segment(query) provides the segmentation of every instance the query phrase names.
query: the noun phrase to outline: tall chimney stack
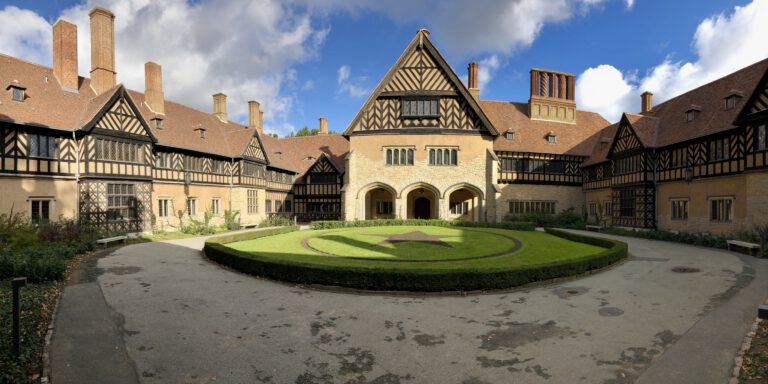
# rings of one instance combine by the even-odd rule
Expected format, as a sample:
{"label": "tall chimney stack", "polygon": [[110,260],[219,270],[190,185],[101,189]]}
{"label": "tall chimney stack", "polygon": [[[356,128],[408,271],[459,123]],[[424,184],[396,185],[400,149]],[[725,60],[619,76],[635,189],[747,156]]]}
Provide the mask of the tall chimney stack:
{"label": "tall chimney stack", "polygon": [[326,118],[322,117],[319,118],[318,131],[318,135],[328,135],[329,133],[328,126],[328,122]]}
{"label": "tall chimney stack", "polygon": [[214,116],[224,123],[228,122],[227,109],[227,96],[222,93],[218,93],[213,95],[213,112]]}
{"label": "tall chimney stack", "polygon": [[652,108],[652,99],[653,93],[647,91],[641,94],[641,113],[646,113],[651,112]]}
{"label": "tall chimney stack", "polygon": [[548,70],[540,69],[531,69],[530,74],[530,94],[528,110],[529,117],[533,120],[542,120],[573,124],[576,124],[575,81],[575,75],[571,74]]}
{"label": "tall chimney stack", "polygon": [[114,32],[114,14],[105,8],[95,7],[90,11],[91,45],[91,86],[96,94],[100,94],[112,88],[116,85]]}
{"label": "tall chimney stack", "polygon": [[62,88],[73,91],[78,91],[78,66],[77,43],[77,26],[65,20],[59,19],[53,26],[53,62],[54,75],[59,82]]}
{"label": "tall chimney stack", "polygon": [[164,115],[164,95],[162,87],[162,70],[160,65],[151,61],[145,62],[145,103],[149,108],[151,110],[157,114]]}
{"label": "tall chimney stack", "polygon": [[249,128],[253,128],[259,131],[259,133],[262,133],[262,115],[260,109],[260,105],[257,101],[248,101],[248,123],[247,125]]}
{"label": "tall chimney stack", "polygon": [[469,63],[468,68],[468,87],[470,93],[476,101],[479,101],[478,75],[478,63],[474,61]]}

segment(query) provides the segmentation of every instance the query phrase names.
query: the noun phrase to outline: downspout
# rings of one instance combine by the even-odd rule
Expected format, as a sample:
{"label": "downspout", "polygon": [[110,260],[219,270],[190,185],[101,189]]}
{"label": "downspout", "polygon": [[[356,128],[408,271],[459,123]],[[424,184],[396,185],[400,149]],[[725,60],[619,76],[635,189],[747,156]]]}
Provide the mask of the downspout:
{"label": "downspout", "polygon": [[233,177],[234,171],[233,173],[234,167],[234,159],[232,156],[231,160],[230,175],[229,192],[228,205],[230,213],[231,215],[232,207],[232,201],[231,203],[232,197],[233,185],[233,181],[234,175]]}
{"label": "downspout", "polygon": [[658,221],[657,214],[658,204],[657,200],[658,198],[657,183],[658,185],[657,177],[657,173],[658,161],[655,147],[652,151],[653,155],[653,181],[652,179],[653,185],[654,201],[653,211],[654,225],[654,229],[658,229],[658,224],[657,226]]}
{"label": "downspout", "polygon": [[80,153],[81,148],[79,144],[76,139],[76,131],[72,131],[72,136],[74,143],[77,149],[75,154],[76,160],[76,173],[75,171],[76,180],[75,178],[76,183],[75,185],[76,189],[75,193],[76,197],[76,206],[74,211],[75,215],[74,216],[75,222],[79,222],[79,208],[80,210],[79,203],[80,199],[79,188],[79,184],[80,174],[79,169],[80,161],[79,163]]}

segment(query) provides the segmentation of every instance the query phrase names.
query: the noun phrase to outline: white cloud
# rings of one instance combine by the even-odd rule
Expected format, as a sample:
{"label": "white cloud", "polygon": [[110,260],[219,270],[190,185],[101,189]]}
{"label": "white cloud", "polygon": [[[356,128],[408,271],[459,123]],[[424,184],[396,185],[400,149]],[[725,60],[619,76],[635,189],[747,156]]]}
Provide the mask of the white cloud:
{"label": "white cloud", "polygon": [[366,79],[363,77],[351,78],[351,69],[349,65],[342,65],[337,71],[337,91],[342,94],[346,94],[352,97],[356,98],[368,96],[372,92],[368,88],[358,85]]}
{"label": "white cloud", "polygon": [[497,55],[492,55],[478,62],[478,85],[481,93],[483,93],[489,83],[501,65],[501,61]]}
{"label": "white cloud", "polygon": [[27,60],[36,63],[50,63],[52,59],[52,31],[51,26],[48,22],[33,11],[20,9],[14,6],[7,6],[0,11],[0,52],[15,57]]}
{"label": "white cloud", "polygon": [[627,9],[632,9],[634,5],[634,1],[636,0],[625,0],[625,4]]}
{"label": "white cloud", "polygon": [[[295,102],[295,96],[286,91],[286,84],[294,84],[298,81],[293,65],[315,58],[328,30],[314,27],[311,22],[311,15],[288,7],[277,0],[215,2],[211,1],[188,2],[183,0],[156,2],[144,0],[89,0],[62,11],[62,17],[78,25],[79,74],[87,76],[90,70],[90,33],[88,12],[95,5],[105,6],[115,14],[116,66],[118,81],[133,89],[144,91],[143,63],[149,59],[163,65],[164,91],[167,99],[208,111],[212,109],[212,93],[223,92],[228,95],[230,119],[243,121],[247,112],[247,100],[259,100],[265,111],[265,128],[281,132]],[[0,51],[51,66],[51,26],[35,13],[7,7],[0,12]]]}
{"label": "white cloud", "polygon": [[577,102],[580,107],[598,112],[610,121],[617,121],[622,111],[637,112],[640,106],[640,94],[645,91],[654,92],[654,103],[656,104],[719,78],[753,63],[768,57],[768,45],[763,37],[768,35],[768,0],[755,0],[747,6],[735,6],[732,13],[715,15],[702,21],[697,28],[692,43],[697,55],[697,60],[691,62],[675,61],[669,58],[651,69],[642,77],[630,71],[623,72],[612,66],[605,64],[594,68],[590,68],[580,75],[577,84]]}

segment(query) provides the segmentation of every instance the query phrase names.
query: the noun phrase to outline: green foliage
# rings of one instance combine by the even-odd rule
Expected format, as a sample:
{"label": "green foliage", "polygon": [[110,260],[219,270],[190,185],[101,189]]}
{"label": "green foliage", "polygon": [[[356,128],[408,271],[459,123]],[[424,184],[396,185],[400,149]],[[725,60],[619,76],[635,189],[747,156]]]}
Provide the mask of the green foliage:
{"label": "green foliage", "polygon": [[529,214],[510,215],[510,213],[504,217],[504,221],[514,221],[533,222],[538,227],[554,227],[574,229],[584,229],[586,225],[586,220],[581,214],[576,213],[574,208],[570,208],[554,215],[533,213]]}
{"label": "green foliage", "polygon": [[[296,283],[330,285],[372,290],[421,291],[460,291],[502,289],[538,281],[579,274],[607,266],[627,256],[627,245],[617,241],[587,237],[549,229],[551,234],[602,247],[603,251],[583,256],[513,267],[507,266],[505,262],[499,262],[504,256],[494,259],[485,259],[487,267],[477,268],[478,264],[470,265],[466,262],[440,263],[451,268],[440,268],[431,263],[381,263],[365,268],[354,264],[312,264],[301,259],[241,251],[228,247],[226,243],[242,241],[255,236],[261,237],[281,233],[278,227],[273,234],[264,231],[214,238],[206,242],[204,252],[210,259],[245,273]],[[408,268],[379,267],[385,265],[401,264]],[[285,231],[291,231],[291,227],[286,227]]]}
{"label": "green foliage", "polygon": [[225,244],[242,241],[250,240],[263,237],[287,233],[296,231],[300,228],[297,226],[290,226],[288,227],[284,227],[261,230],[236,233],[213,237],[207,240],[205,244]]}
{"label": "green foliage", "polygon": [[326,220],[328,221],[314,221],[310,224],[311,228],[319,230],[324,229],[350,228],[365,227],[388,226],[426,226],[449,227],[467,227],[490,228],[497,228],[526,231],[531,231],[535,229],[534,223],[530,222],[518,221],[514,222],[510,221],[504,221],[500,223],[476,222],[448,220],[400,219],[382,219],[380,220],[366,220],[344,221]]}
{"label": "green foliage", "polygon": [[262,228],[264,227],[283,226],[293,226],[295,222],[291,219],[286,217],[277,217],[268,219],[262,221],[258,226]]}
{"label": "green foliage", "polygon": [[287,137],[296,137],[313,136],[317,135],[319,131],[318,130],[317,128],[309,129],[308,126],[304,126],[294,133],[295,132],[291,132]]}
{"label": "green foliage", "polygon": [[0,345],[0,383],[12,383],[17,384],[36,383],[40,380],[34,378],[42,373],[42,354],[45,343],[45,337],[54,309],[60,283],[29,284],[21,289],[20,302],[21,309],[20,324],[21,342],[20,355],[17,359],[11,354],[12,344],[12,318],[11,305],[12,293],[9,281],[0,281]]}
{"label": "green foliage", "polygon": [[239,229],[239,226],[236,219],[239,214],[239,210],[225,210],[224,213],[224,220],[226,229],[231,230],[235,230]]}
{"label": "green foliage", "polygon": [[726,240],[735,238],[736,237],[714,235],[706,233],[699,234],[695,234],[683,232],[678,233],[660,230],[635,230],[612,227],[602,230],[601,232],[615,235],[632,237],[656,240],[676,242],[723,249],[727,248]]}
{"label": "green foliage", "polygon": [[34,245],[37,241],[37,227],[22,213],[13,213],[12,210],[10,214],[0,214],[0,249],[19,249]]}

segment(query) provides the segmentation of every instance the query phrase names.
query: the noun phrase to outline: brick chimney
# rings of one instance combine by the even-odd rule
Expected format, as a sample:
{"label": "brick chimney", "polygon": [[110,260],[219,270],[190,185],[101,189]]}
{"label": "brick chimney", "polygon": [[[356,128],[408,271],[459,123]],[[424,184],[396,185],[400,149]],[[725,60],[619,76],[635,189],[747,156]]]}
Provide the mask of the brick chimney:
{"label": "brick chimney", "polygon": [[218,93],[213,95],[213,115],[221,121],[225,123],[228,122],[227,109],[227,96],[222,93]]}
{"label": "brick chimney", "polygon": [[652,98],[653,94],[647,91],[641,94],[641,113],[648,113],[652,111]]}
{"label": "brick chimney", "polygon": [[112,88],[116,85],[114,34],[114,14],[105,8],[95,7],[90,11],[91,45],[91,86],[96,94],[100,94]]}
{"label": "brick chimney", "polygon": [[53,63],[54,75],[59,82],[62,88],[76,92],[78,89],[78,66],[77,43],[77,26],[65,20],[59,19],[53,26]]}
{"label": "brick chimney", "polygon": [[575,88],[575,75],[555,71],[536,69],[530,70],[530,84],[529,117],[534,120],[543,120],[574,124],[576,119]]}
{"label": "brick chimney", "polygon": [[145,103],[149,108],[151,110],[157,114],[164,115],[164,96],[162,86],[162,70],[160,65],[151,61],[145,62]]}
{"label": "brick chimney", "polygon": [[318,135],[328,135],[329,133],[328,126],[328,122],[326,118],[322,117],[319,118],[318,131]]}
{"label": "brick chimney", "polygon": [[478,74],[479,67],[477,62],[473,61],[468,64],[468,88],[470,93],[476,101],[479,101]]}
{"label": "brick chimney", "polygon": [[253,128],[257,130],[261,133],[262,131],[262,113],[260,109],[260,105],[257,101],[248,101],[248,125],[247,123],[248,128]]}

